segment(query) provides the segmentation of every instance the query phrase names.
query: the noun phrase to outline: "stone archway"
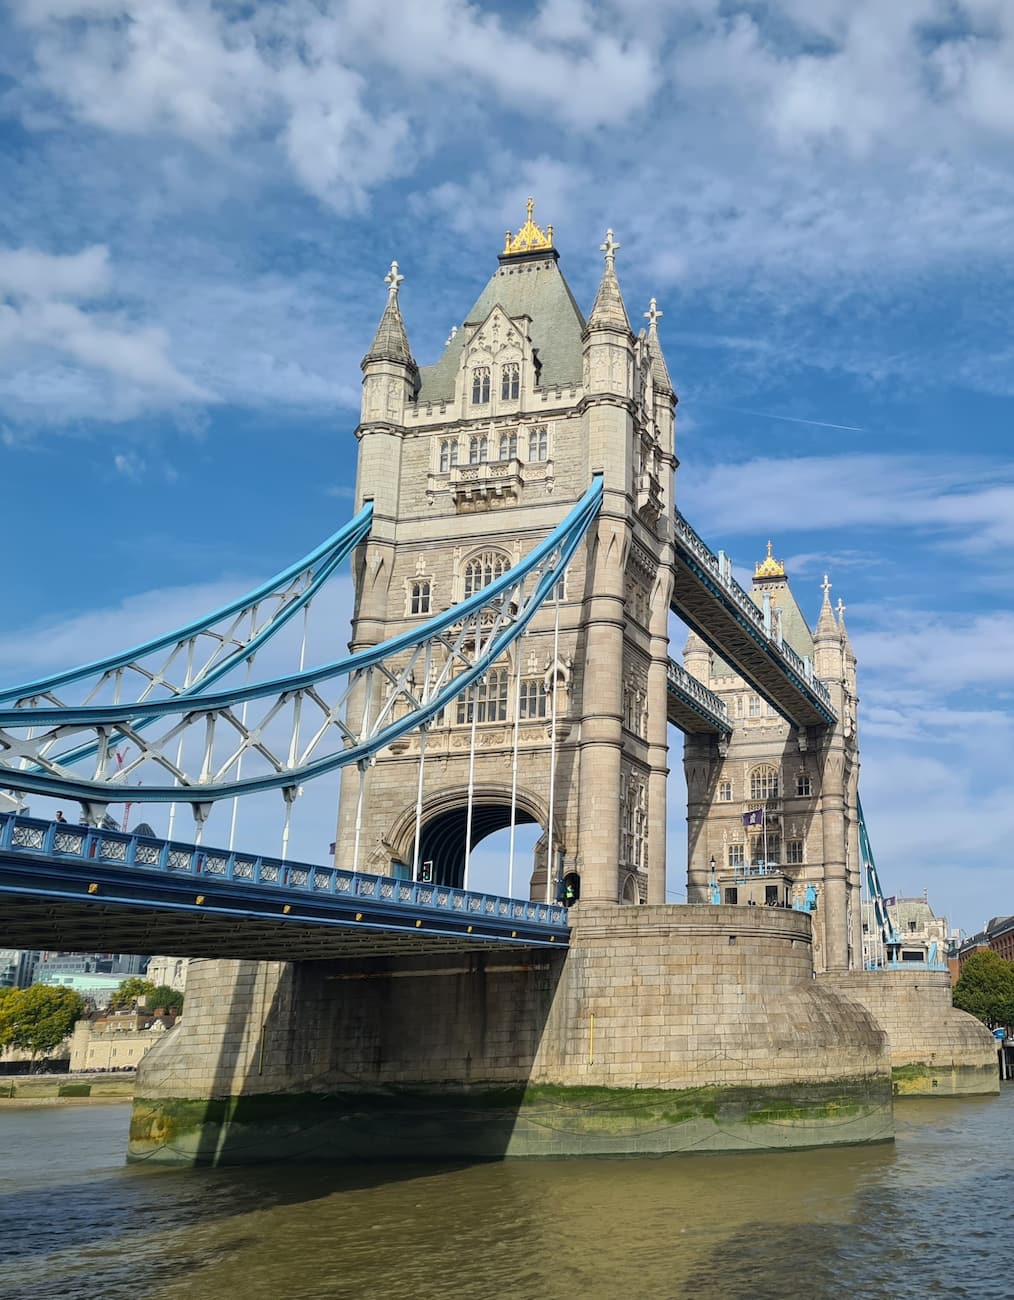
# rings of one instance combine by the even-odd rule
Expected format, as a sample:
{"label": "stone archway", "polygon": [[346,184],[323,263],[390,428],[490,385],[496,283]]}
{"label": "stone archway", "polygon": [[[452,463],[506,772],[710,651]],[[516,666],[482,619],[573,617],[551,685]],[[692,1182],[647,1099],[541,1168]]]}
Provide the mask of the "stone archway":
{"label": "stone archway", "polygon": [[[434,882],[454,888],[463,887],[468,809],[467,790],[446,791],[435,801],[424,808],[421,826],[419,861],[434,863]],[[509,792],[494,788],[475,788],[472,809],[471,846],[473,850],[487,837],[511,826],[511,804]],[[415,857],[415,809],[400,818],[390,838],[399,860],[412,865]],[[515,824],[519,826],[536,825],[545,828],[547,813],[532,798],[519,792],[515,807]]]}

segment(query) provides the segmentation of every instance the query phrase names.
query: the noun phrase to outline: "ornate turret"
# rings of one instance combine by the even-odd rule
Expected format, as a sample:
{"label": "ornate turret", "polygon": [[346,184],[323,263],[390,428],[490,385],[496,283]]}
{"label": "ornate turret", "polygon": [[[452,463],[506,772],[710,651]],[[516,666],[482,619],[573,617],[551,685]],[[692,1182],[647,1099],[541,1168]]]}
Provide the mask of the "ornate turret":
{"label": "ornate turret", "polygon": [[505,235],[505,245],[499,259],[501,264],[534,255],[543,258],[550,256],[558,260],[558,254],[553,246],[553,225],[548,225],[545,230],[535,224],[533,219],[534,199],[530,196],[527,201],[527,220],[515,235],[509,229]]}
{"label": "ornate turret", "polygon": [[372,344],[361,364],[364,371],[370,362],[389,361],[405,365],[417,374],[417,367],[410,348],[398,300],[399,287],[405,277],[399,273],[397,261],[393,261],[384,282],[388,284],[388,299]]}
{"label": "ornate turret", "polygon": [[615,271],[615,255],[622,245],[614,240],[613,232],[610,228],[600,249],[604,254],[605,266],[596,297],[588,321],[588,330],[604,328],[630,333],[630,325]]}
{"label": "ornate turret", "polygon": [[814,668],[818,677],[829,684],[841,685],[843,677],[842,646],[841,632],[830,601],[831,584],[826,573],[822,584],[823,598],[820,611],[813,635],[814,645]]}
{"label": "ornate turret", "polygon": [[683,651],[683,663],[687,672],[696,679],[705,685],[709,684],[711,673],[710,669],[711,653],[708,647],[699,635],[691,630],[688,635]]}
{"label": "ornate turret", "polygon": [[764,560],[755,564],[754,583],[770,580],[783,581],[786,577],[786,572],[783,563],[773,557],[773,544],[770,539],[767,544],[767,554]]}

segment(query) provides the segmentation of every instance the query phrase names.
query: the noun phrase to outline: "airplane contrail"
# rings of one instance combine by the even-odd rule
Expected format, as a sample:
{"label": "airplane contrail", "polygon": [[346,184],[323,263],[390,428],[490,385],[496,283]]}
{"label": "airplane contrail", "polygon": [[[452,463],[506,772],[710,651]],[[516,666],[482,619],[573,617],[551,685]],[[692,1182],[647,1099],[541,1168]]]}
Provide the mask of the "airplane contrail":
{"label": "airplane contrail", "polygon": [[807,419],[754,410],[747,408],[724,408],[740,413],[819,427],[851,431],[864,432],[864,428],[860,426],[851,426],[828,422]]}

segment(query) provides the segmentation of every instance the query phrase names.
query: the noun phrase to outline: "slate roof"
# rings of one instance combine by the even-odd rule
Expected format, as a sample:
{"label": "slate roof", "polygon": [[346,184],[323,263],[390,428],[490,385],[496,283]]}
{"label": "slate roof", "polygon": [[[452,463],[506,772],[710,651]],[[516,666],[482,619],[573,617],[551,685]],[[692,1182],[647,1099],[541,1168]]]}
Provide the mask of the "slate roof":
{"label": "slate roof", "polygon": [[[546,257],[511,259],[500,265],[465,318],[465,326],[480,326],[497,304],[512,318],[530,317],[529,333],[541,364],[540,385],[546,387],[581,382],[583,367],[582,342],[585,320],[554,258]],[[452,400],[463,349],[468,341],[470,331],[462,328],[449,343],[439,361],[431,366],[421,368],[420,403]]]}

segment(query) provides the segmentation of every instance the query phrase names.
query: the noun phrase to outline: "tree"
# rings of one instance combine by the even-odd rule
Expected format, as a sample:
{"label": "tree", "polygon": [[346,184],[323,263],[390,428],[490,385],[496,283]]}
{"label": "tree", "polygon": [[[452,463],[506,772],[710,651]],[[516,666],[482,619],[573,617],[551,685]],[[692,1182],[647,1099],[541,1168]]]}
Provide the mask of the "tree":
{"label": "tree", "polygon": [[1006,960],[990,949],[979,949],[963,963],[960,977],[953,990],[953,1005],[975,1016],[991,1027],[1014,1025],[1014,962]]}
{"label": "tree", "polygon": [[150,1009],[161,1009],[178,1013],[183,1009],[184,994],[168,985],[163,985],[156,986],[147,1000],[147,1004]]}
{"label": "tree", "polygon": [[156,990],[154,983],[140,976],[133,976],[122,981],[118,987],[112,994],[109,1001],[109,1008],[114,1009],[133,1007],[143,998],[148,1008],[153,1006],[151,999]]}
{"label": "tree", "polygon": [[29,1051],[33,1062],[38,1055],[51,1052],[62,1043],[84,1011],[85,999],[73,989],[37,984],[25,989],[10,990],[0,1001],[0,1045]]}

